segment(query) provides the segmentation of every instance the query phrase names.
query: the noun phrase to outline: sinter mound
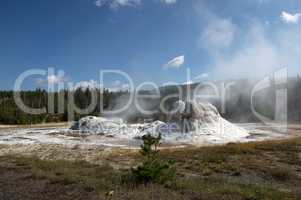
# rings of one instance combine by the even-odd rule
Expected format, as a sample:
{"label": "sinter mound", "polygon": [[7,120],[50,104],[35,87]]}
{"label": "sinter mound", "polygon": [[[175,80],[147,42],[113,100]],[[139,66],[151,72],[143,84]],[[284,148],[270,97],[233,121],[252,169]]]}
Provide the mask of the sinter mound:
{"label": "sinter mound", "polygon": [[247,132],[247,131],[229,122],[220,116],[217,109],[211,103],[189,102],[179,101],[174,104],[174,108],[167,122],[156,121],[151,123],[140,124],[139,126],[131,125],[125,123],[120,119],[110,119],[98,117],[87,117],[83,118],[74,126],[71,128],[85,134],[92,134],[109,136],[113,136],[117,138],[125,138],[132,139],[140,137],[147,134],[156,135],[161,134],[163,141],[174,143],[174,142],[181,143],[181,142],[199,144],[199,143],[208,142],[220,143],[240,141],[250,135]]}
{"label": "sinter mound", "polygon": [[218,112],[217,108],[213,106],[213,105],[209,103],[205,103],[188,101],[184,102],[185,101],[177,101],[174,106],[174,111],[170,118],[170,121],[176,123],[179,127],[182,132],[187,132],[196,131],[199,127],[200,126],[213,124],[218,123],[221,117]]}

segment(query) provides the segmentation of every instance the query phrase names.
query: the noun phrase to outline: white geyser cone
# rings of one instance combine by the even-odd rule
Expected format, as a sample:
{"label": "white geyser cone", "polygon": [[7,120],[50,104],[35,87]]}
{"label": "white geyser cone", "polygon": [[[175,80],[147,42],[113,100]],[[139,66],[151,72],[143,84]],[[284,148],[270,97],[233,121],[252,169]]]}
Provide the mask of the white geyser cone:
{"label": "white geyser cone", "polygon": [[140,124],[139,126],[127,124],[120,119],[110,119],[99,117],[86,117],[79,120],[71,129],[79,131],[82,134],[92,134],[108,136],[113,136],[117,138],[124,138],[131,139],[138,138],[144,135],[149,134],[156,136],[161,134],[163,142],[172,143],[186,143],[193,144],[216,143],[239,142],[244,140],[249,136],[248,131],[233,124],[221,117],[216,107],[209,103],[189,102],[179,101],[175,103],[173,111],[168,122],[155,121],[155,122],[144,124]]}
{"label": "white geyser cone", "polygon": [[155,136],[161,134],[162,138],[167,142],[182,142],[194,144],[213,143],[218,143],[237,142],[241,141],[249,136],[248,132],[244,129],[237,126],[233,124],[221,117],[216,107],[209,103],[205,102],[201,102],[177,101],[167,123],[157,121],[150,124],[146,125],[141,135],[146,134],[151,134]]}
{"label": "white geyser cone", "polygon": [[129,135],[133,135],[137,134],[137,129],[128,127],[128,126],[122,119],[116,118],[107,118],[91,116],[86,117],[82,118],[71,127],[72,130],[80,131],[81,134],[92,135],[97,135],[112,136],[119,137],[123,136],[128,137]]}

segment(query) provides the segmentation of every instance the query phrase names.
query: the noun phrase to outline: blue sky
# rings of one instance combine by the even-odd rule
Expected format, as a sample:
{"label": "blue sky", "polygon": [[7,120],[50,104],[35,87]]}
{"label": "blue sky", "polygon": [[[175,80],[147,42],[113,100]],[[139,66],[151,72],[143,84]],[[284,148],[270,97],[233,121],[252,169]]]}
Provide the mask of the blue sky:
{"label": "blue sky", "polygon": [[[191,68],[192,78],[207,79],[221,79],[247,77],[259,77],[268,74],[281,67],[287,67],[291,76],[300,73],[301,49],[301,0],[147,0],[28,0],[24,1],[16,0],[0,0],[0,65],[1,69],[0,82],[0,89],[12,89],[16,78],[23,72],[31,68],[44,69],[53,68],[64,71],[66,75],[60,78],[48,77],[48,81],[70,81],[77,82],[81,81],[98,80],[99,69],[118,69],[126,72],[138,83],[145,81],[151,81],[160,84],[170,81],[181,83],[186,81],[186,69]],[[39,80],[47,77],[32,77],[27,80],[26,88],[34,88],[39,84]],[[123,84],[122,80],[110,78],[107,81],[108,86]]]}

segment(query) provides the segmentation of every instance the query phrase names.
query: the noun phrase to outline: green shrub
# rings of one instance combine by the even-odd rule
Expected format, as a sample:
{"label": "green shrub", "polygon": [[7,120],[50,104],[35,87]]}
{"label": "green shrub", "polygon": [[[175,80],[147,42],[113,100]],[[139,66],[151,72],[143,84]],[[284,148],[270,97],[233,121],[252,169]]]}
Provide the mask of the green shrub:
{"label": "green shrub", "polygon": [[143,158],[142,163],[141,165],[134,169],[132,169],[132,172],[136,180],[137,181],[141,183],[158,182],[163,183],[173,178],[174,174],[174,170],[171,168],[169,163],[160,158],[158,147],[159,144],[161,139],[161,135],[157,136],[159,137],[154,137],[150,135],[146,135],[142,137],[143,143],[141,146],[141,150],[140,152]]}
{"label": "green shrub", "polygon": [[272,177],[273,178],[278,181],[285,181],[289,179],[290,179],[291,175],[291,174],[289,170],[290,169],[282,168],[272,168],[274,169],[270,169],[269,172],[269,173]]}

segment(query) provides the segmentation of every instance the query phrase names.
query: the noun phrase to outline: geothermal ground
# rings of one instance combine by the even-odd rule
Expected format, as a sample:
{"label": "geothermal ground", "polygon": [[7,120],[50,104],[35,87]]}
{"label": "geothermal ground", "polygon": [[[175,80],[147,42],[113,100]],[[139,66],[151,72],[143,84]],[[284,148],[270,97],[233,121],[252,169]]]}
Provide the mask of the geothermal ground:
{"label": "geothermal ground", "polygon": [[89,116],[83,118],[73,124],[55,124],[43,125],[32,127],[14,127],[4,126],[0,127],[0,145],[7,145],[11,149],[21,146],[25,148],[31,148],[37,145],[55,145],[62,146],[66,148],[89,148],[93,147],[107,149],[113,148],[130,149],[139,149],[141,144],[140,138],[144,135],[150,134],[156,136],[161,134],[161,147],[175,148],[189,146],[201,146],[266,140],[271,139],[280,139],[294,136],[299,134],[299,130],[301,130],[301,125],[294,125],[292,124],[287,127],[279,124],[267,125],[253,123],[239,124],[234,124],[222,118],[215,107],[208,103],[187,102],[179,101],[176,105],[176,111],[171,117],[169,121],[164,122],[158,121],[154,121],[142,124],[129,124],[120,119]]}
{"label": "geothermal ground", "polygon": [[[133,136],[129,137],[122,137],[87,134],[80,134],[69,130],[70,124],[51,124],[32,126],[0,126],[0,155],[14,154],[27,155],[35,155],[41,158],[50,158],[54,157],[64,159],[84,159],[92,162],[94,158],[99,152],[95,150],[101,150],[102,154],[106,152],[126,150],[139,149],[141,141]],[[246,123],[242,124],[234,124],[237,126],[248,131],[248,136],[230,141],[228,139],[224,140],[216,140],[216,137],[209,136],[205,134],[198,137],[204,139],[198,139],[197,142],[191,142],[193,138],[187,139],[187,135],[184,140],[171,140],[175,138],[161,142],[161,148],[181,148],[195,146],[208,146],[233,143],[272,140],[276,140],[301,136],[301,125],[293,124],[288,125],[286,133],[283,133],[284,126],[276,124],[272,126],[256,123]],[[129,126],[135,128],[142,125],[139,124],[133,124]]]}
{"label": "geothermal ground", "polygon": [[[119,136],[113,135],[80,134],[76,131],[71,131],[69,128],[69,124],[64,124],[54,124],[30,126],[0,126],[0,145],[32,145],[37,144],[62,145],[71,147],[76,146],[100,146],[98,147],[133,149],[141,147],[139,138],[135,138],[135,133],[129,133],[126,135]],[[273,126],[257,123],[243,123],[239,124],[235,124],[236,126],[246,130],[249,135],[229,142],[246,142],[288,138],[301,135],[301,125],[291,124],[287,126],[287,131],[283,132],[285,127],[280,124],[274,124]],[[222,140],[217,140],[213,137],[207,137],[211,134],[204,134],[198,137],[206,139],[194,141],[185,139],[191,134],[187,133],[181,133],[187,136],[179,139],[172,137],[173,134],[178,135],[179,133],[170,133],[171,139],[165,141],[161,144],[170,146],[168,147],[177,146],[189,146],[193,145],[198,146],[202,146],[228,143],[228,139]],[[133,130],[138,127],[142,127],[142,124],[133,124],[128,126],[133,128]]]}

